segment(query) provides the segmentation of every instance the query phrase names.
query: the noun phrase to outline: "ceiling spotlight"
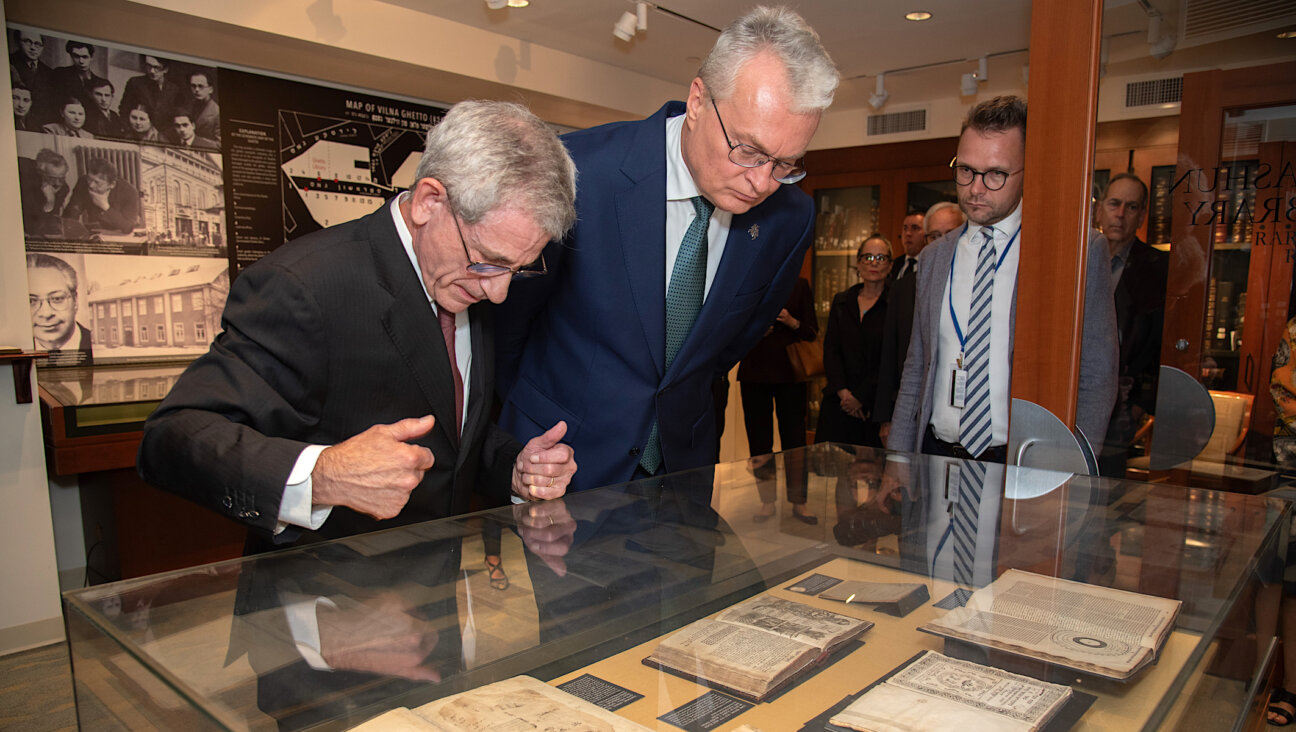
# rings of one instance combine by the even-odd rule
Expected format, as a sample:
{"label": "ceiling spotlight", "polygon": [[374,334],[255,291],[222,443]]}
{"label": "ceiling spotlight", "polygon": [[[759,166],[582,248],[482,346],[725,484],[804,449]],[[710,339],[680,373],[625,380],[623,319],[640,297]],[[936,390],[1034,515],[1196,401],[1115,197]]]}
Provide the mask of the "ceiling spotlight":
{"label": "ceiling spotlight", "polygon": [[1157,9],[1141,2],[1149,18],[1148,34],[1149,54],[1157,59],[1164,59],[1173,52],[1176,46],[1176,40],[1173,33],[1167,29],[1163,29],[1163,16]]}
{"label": "ceiling spotlight", "polygon": [[905,14],[905,19],[911,21],[924,21],[932,18],[932,13],[925,11],[914,11]]}
{"label": "ceiling spotlight", "polygon": [[962,96],[972,96],[976,94],[978,89],[976,75],[970,72],[962,74],[961,81],[961,92]]}
{"label": "ceiling spotlight", "polygon": [[988,80],[987,57],[983,56],[979,58],[978,65],[978,70],[976,73],[976,79],[980,82],[984,82]]}
{"label": "ceiling spotlight", "polygon": [[636,32],[637,22],[636,14],[626,10],[615,24],[612,32],[615,37],[623,41],[630,42],[634,37]]}
{"label": "ceiling spotlight", "polygon": [[635,36],[637,31],[645,31],[647,27],[647,20],[648,2],[637,2],[635,12],[626,11],[614,25],[613,35],[623,41],[630,42]]}
{"label": "ceiling spotlight", "polygon": [[508,0],[485,0],[487,7],[492,10],[497,10],[504,9],[508,4]]}
{"label": "ceiling spotlight", "polygon": [[869,98],[869,104],[875,110],[880,110],[887,100],[889,96],[888,92],[884,89],[884,74],[879,74],[877,77],[875,92]]}

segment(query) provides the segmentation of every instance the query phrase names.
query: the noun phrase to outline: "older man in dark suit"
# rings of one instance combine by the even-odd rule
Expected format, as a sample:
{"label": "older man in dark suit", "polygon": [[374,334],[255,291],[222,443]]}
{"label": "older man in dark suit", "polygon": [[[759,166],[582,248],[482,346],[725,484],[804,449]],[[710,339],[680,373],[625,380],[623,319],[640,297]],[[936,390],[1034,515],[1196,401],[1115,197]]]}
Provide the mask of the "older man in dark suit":
{"label": "older man in dark suit", "polygon": [[1168,274],[1169,255],[1153,248],[1136,235],[1147,213],[1148,191],[1142,180],[1132,173],[1120,173],[1109,181],[1097,206],[1096,220],[1107,241],[1111,258],[1114,296],[1120,345],[1119,355],[1120,389],[1099,461],[1100,473],[1112,477],[1122,477],[1133,436],[1146,415],[1155,413],[1156,389],[1159,370],[1164,305]]}
{"label": "older man in dark suit", "polygon": [[431,132],[412,188],[364,218],[317,232],[285,245],[243,272],[230,290],[220,335],[207,353],[192,364],[146,424],[138,464],[143,478],[250,525],[249,552],[318,537],[333,538],[465,512],[472,491],[499,505],[512,494],[526,500],[561,496],[576,468],[571,448],[559,443],[566,428],[561,422],[522,446],[489,421],[494,369],[491,311],[480,303],[503,301],[514,275],[531,271],[546,241],[562,235],[574,219],[575,168],[558,140],[542,121],[517,104],[467,101],[455,106]]}

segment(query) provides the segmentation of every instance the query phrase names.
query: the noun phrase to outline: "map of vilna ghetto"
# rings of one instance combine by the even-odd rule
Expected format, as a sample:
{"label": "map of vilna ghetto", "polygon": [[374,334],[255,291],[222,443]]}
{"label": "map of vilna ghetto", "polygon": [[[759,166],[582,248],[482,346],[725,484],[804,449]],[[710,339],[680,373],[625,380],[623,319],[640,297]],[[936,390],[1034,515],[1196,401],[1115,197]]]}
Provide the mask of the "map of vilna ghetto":
{"label": "map of vilna ghetto", "polygon": [[[420,129],[406,129],[283,110],[279,112],[281,169],[284,175],[283,203],[285,239],[289,240],[318,229],[352,220],[372,212],[386,200],[413,183],[418,160],[422,152],[425,132]],[[302,205],[311,220],[302,220]],[[294,205],[294,196],[300,204]]]}

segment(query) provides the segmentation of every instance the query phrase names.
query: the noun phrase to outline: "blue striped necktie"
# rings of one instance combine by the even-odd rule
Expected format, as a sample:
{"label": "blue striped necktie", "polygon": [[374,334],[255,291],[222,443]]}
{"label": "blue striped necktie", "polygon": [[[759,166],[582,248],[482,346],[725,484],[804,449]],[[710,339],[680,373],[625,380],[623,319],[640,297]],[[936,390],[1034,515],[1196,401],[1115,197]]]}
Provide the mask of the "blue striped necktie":
{"label": "blue striped necktie", "polygon": [[986,464],[965,460],[960,466],[959,476],[958,499],[951,516],[951,526],[954,537],[953,552],[953,577],[955,582],[964,586],[974,586],[976,550],[980,504],[986,473]]}
{"label": "blue striped necktie", "polygon": [[[707,263],[707,230],[714,205],[700,195],[692,199],[696,214],[685,235],[675,261],[666,295],[666,327],[664,371],[668,370],[689,333],[703,304]],[[655,418],[648,439],[641,456],[640,465],[649,475],[655,474],[663,463],[658,423]]]}
{"label": "blue striped necktie", "polygon": [[964,347],[963,366],[967,372],[967,383],[964,406],[960,421],[960,442],[973,457],[980,455],[991,443],[992,431],[990,390],[988,380],[991,333],[991,317],[996,256],[993,227],[984,227],[981,232],[984,238],[978,257],[969,312],[968,331]]}

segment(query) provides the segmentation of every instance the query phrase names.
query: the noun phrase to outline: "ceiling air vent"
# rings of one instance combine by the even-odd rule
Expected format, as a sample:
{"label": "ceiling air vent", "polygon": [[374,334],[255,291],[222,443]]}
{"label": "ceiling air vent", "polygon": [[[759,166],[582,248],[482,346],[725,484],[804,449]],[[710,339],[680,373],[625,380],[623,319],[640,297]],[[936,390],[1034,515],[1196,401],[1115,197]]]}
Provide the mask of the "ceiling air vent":
{"label": "ceiling air vent", "polygon": [[1244,36],[1265,31],[1281,29],[1296,21],[1296,5],[1289,0],[1185,0],[1181,5],[1178,46],[1190,47]]}
{"label": "ceiling air vent", "polygon": [[1181,102],[1183,82],[1182,77],[1168,78],[1131,82],[1126,85],[1126,93],[1125,104],[1126,108],[1177,103]]}
{"label": "ceiling air vent", "polygon": [[868,115],[867,135],[870,136],[923,131],[927,130],[927,109],[918,109],[907,111],[872,115]]}

